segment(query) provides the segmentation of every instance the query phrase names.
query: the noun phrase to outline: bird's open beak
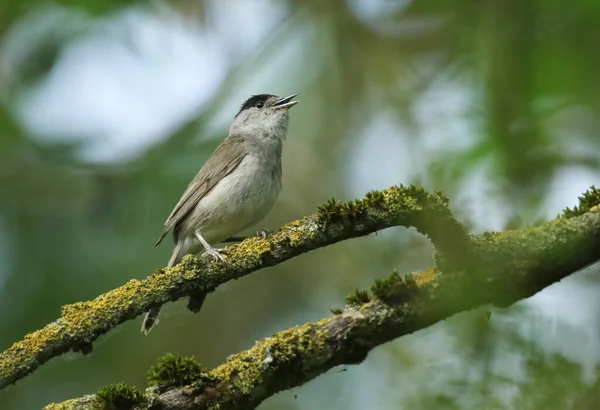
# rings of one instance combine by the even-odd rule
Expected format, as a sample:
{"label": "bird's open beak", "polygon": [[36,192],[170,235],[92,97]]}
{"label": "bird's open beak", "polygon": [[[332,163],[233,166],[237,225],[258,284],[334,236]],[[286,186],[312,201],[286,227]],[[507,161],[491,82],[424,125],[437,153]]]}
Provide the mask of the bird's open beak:
{"label": "bird's open beak", "polygon": [[297,101],[293,101],[291,100],[299,94],[292,94],[292,95],[282,98],[275,102],[275,103],[272,107],[276,109],[285,109],[287,110],[299,102]]}

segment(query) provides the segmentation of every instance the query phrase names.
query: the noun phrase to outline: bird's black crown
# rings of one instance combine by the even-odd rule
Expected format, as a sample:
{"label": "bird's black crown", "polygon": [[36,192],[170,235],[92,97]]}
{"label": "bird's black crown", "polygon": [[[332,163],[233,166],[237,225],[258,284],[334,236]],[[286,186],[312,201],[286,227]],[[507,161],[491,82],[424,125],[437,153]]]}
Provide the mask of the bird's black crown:
{"label": "bird's black crown", "polygon": [[253,95],[249,98],[241,105],[240,109],[236,115],[236,116],[240,114],[243,110],[253,107],[259,102],[266,102],[269,98],[274,97],[276,97],[274,95],[266,94],[259,94],[257,95]]}

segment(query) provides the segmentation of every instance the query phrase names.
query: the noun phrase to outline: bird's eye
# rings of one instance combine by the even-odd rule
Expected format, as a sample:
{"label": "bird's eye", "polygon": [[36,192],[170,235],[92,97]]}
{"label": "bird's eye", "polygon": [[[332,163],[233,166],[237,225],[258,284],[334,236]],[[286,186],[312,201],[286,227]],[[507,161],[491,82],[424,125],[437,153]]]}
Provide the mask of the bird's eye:
{"label": "bird's eye", "polygon": [[264,104],[264,102],[260,101],[259,100],[256,104],[256,107],[259,108],[263,108]]}

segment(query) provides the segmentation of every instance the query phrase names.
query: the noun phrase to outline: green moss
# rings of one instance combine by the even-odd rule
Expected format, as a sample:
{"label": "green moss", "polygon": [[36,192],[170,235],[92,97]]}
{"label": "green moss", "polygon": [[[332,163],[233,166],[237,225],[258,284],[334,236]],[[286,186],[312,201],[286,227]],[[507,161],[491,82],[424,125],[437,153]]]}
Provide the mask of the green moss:
{"label": "green moss", "polygon": [[177,356],[169,353],[158,359],[157,364],[150,369],[147,375],[148,384],[152,386],[155,385],[162,388],[174,386],[181,386],[189,384],[194,381],[199,380],[206,371],[193,357],[185,357]]}
{"label": "green moss", "polygon": [[142,404],[145,399],[143,393],[134,387],[128,386],[124,383],[103,386],[96,394],[92,404],[92,409],[97,410],[125,410],[131,409]]}
{"label": "green moss", "polygon": [[570,218],[578,216],[590,211],[592,208],[597,207],[600,203],[600,189],[599,189],[592,185],[583,195],[578,198],[579,202],[578,206],[573,207],[573,209],[567,208],[564,209],[562,215],[563,218]]}
{"label": "green moss", "polygon": [[442,191],[436,190],[434,192],[444,205],[448,206],[449,204],[449,198],[442,193]]}
{"label": "green moss", "polygon": [[385,194],[395,190],[400,190],[405,188],[401,186],[399,187],[392,187],[385,191],[371,191],[366,194],[365,198],[346,202],[337,201],[333,198],[329,200],[324,204],[318,207],[317,215],[321,223],[338,221],[344,218],[354,218],[363,216],[370,212],[376,211],[376,208],[384,207],[391,197]]}
{"label": "green moss", "polygon": [[367,210],[365,199],[343,202],[337,201],[332,198],[318,208],[317,216],[318,215],[320,222],[332,222],[341,220],[344,218],[355,218],[364,215]]}
{"label": "green moss", "polygon": [[371,299],[371,298],[368,291],[366,290],[360,290],[356,288],[347,296],[346,297],[346,303],[349,305],[357,305],[359,306],[363,304],[368,303]]}
{"label": "green moss", "polygon": [[343,309],[339,308],[334,308],[330,309],[331,313],[335,315],[339,315],[343,313]]}
{"label": "green moss", "polygon": [[324,219],[329,220],[338,214],[338,208],[339,202],[336,201],[335,198],[331,198],[325,203],[317,208],[317,212],[319,216]]}
{"label": "green moss", "polygon": [[385,198],[384,194],[380,191],[377,191],[373,190],[375,191],[370,191],[366,193],[365,198],[368,201],[373,204],[382,204],[385,202]]}
{"label": "green moss", "polygon": [[337,201],[332,198],[318,208],[317,216],[320,223],[334,222],[372,215],[375,219],[388,218],[398,218],[398,213],[405,212],[405,220],[401,225],[413,225],[412,222],[419,222],[423,225],[423,220],[413,219],[425,211],[429,211],[426,219],[432,218],[443,219],[453,219],[447,208],[448,198],[439,193],[430,194],[421,187],[413,185],[405,186],[401,185],[391,187],[382,191],[369,191],[363,199],[346,202]]}
{"label": "green moss", "polygon": [[382,279],[377,279],[371,289],[373,295],[385,303],[401,303],[409,301],[418,291],[418,286],[414,275],[408,274],[404,277],[400,276],[395,270],[388,278]]}
{"label": "green moss", "polygon": [[392,292],[394,287],[399,283],[402,283],[403,281],[396,270],[387,278],[383,279],[376,279],[374,283],[371,287],[371,290],[375,296],[382,300],[386,300],[388,295]]}

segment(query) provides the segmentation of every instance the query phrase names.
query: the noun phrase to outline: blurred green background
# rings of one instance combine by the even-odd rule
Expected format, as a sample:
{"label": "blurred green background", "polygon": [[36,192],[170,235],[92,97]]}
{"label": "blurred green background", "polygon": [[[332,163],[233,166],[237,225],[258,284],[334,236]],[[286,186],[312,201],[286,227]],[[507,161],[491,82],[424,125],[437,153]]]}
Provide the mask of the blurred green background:
{"label": "blurred green background", "polygon": [[[284,151],[284,191],[268,218],[257,229],[271,229],[310,213],[329,198],[352,199],[368,191],[400,183],[416,183],[449,195],[455,215],[474,232],[524,226],[554,217],[600,178],[600,1],[516,0],[444,1],[409,0],[191,1],[154,2],[1,0],[0,11],[0,350],[58,317],[61,305],[88,299],[165,265],[172,249],[171,240],[152,248],[164,221],[187,184],[224,136],[240,103],[252,93],[299,94]],[[508,309],[494,312],[489,322],[481,311],[465,313],[374,350],[363,364],[329,372],[306,385],[267,399],[260,409],[600,409],[597,369],[600,362],[600,271],[594,266]],[[433,253],[428,241],[411,230],[397,228],[316,251],[222,287],[208,297],[200,314],[190,314],[182,301],[165,306],[160,323],[147,338],[140,333],[141,316],[100,338],[90,355],[69,354],[53,360],[0,394],[0,409],[35,409],[49,403],[93,392],[102,385],[123,381],[144,388],[144,372],[165,352],[192,356],[211,368],[275,331],[327,316],[354,287],[364,287],[395,269],[402,273],[430,267]]]}

